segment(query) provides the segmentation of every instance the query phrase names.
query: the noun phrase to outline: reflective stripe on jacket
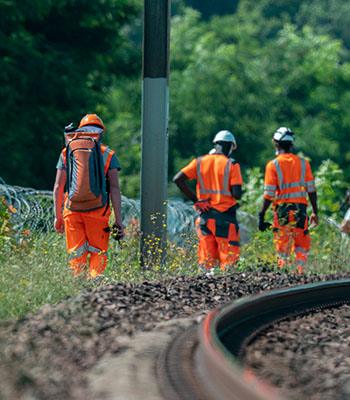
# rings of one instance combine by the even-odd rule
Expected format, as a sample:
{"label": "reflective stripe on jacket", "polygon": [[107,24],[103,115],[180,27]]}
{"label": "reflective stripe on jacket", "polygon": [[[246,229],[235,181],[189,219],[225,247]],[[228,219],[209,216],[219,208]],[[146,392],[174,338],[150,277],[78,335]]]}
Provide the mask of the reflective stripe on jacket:
{"label": "reflective stripe on jacket", "polygon": [[203,195],[210,194],[216,194],[228,196],[232,196],[228,185],[231,162],[229,159],[225,160],[226,165],[224,166],[222,182],[218,175],[220,174],[219,168],[223,169],[221,164],[214,172],[214,174],[219,177],[216,179],[211,179],[211,177],[206,174],[202,175],[201,167],[202,163],[202,156],[197,159],[197,164],[198,188],[199,194]]}
{"label": "reflective stripe on jacket", "polygon": [[275,199],[275,204],[280,203],[299,203],[308,204],[307,197],[307,193],[315,192],[316,191],[314,178],[312,174],[310,165],[308,161],[291,153],[288,153],[280,155],[268,163],[266,167],[264,187],[264,197],[270,200]]}
{"label": "reflective stripe on jacket", "polygon": [[236,200],[232,195],[229,188],[233,185],[242,185],[242,178],[239,164],[222,154],[208,154],[194,160],[181,170],[189,179],[197,179],[196,194],[198,199],[204,200],[209,199],[211,206],[220,212],[224,212],[236,204]]}

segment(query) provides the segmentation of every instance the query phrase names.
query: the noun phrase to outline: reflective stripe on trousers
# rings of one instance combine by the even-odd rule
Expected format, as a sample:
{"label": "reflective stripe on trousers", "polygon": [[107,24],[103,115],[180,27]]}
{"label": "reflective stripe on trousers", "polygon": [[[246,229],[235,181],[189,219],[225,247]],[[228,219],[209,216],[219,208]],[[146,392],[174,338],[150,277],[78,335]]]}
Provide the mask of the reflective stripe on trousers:
{"label": "reflective stripe on trousers", "polygon": [[207,213],[203,213],[196,219],[197,232],[199,240],[198,249],[199,263],[207,268],[212,268],[217,259],[222,267],[229,265],[234,265],[239,259],[240,254],[239,243],[239,227],[234,213],[233,215],[212,211]]}
{"label": "reflective stripe on trousers", "polygon": [[109,233],[104,232],[104,229],[108,227],[108,218],[105,217],[99,218],[92,217],[83,213],[73,213],[65,216],[65,228],[67,248],[69,255],[69,261],[74,273],[85,272],[88,261],[88,255],[90,255],[89,262],[89,266],[90,276],[96,276],[104,271],[107,264],[108,255],[107,255],[109,240]]}
{"label": "reflective stripe on trousers", "polygon": [[277,251],[282,258],[290,255],[293,251],[295,254],[295,263],[302,267],[306,266],[311,243],[308,227],[308,218],[306,214],[306,205],[292,204],[285,203],[287,204],[279,205],[275,211],[273,224],[274,234],[274,244]]}

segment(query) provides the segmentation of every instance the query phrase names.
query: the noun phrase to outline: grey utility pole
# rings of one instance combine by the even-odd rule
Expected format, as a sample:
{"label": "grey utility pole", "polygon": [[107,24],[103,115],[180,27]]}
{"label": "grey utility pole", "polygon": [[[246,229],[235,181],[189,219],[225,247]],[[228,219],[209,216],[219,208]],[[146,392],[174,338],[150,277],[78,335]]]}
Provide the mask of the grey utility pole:
{"label": "grey utility pole", "polygon": [[141,265],[146,266],[153,263],[163,262],[166,251],[167,233],[166,228],[167,196],[168,150],[168,125],[169,103],[169,50],[170,28],[170,0],[144,0],[143,49],[143,76],[142,99],[142,145],[141,168],[141,230],[140,245]]}

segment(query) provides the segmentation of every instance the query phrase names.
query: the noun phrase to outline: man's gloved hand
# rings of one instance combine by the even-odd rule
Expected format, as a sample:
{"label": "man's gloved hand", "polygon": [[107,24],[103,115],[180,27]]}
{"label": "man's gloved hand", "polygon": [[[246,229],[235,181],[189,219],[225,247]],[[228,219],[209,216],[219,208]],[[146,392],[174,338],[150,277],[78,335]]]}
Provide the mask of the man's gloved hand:
{"label": "man's gloved hand", "polygon": [[115,224],[110,227],[104,229],[105,232],[111,232],[111,236],[112,236],[114,240],[120,241],[124,236],[124,228],[121,226],[117,224]]}
{"label": "man's gloved hand", "polygon": [[117,224],[114,224],[112,227],[111,232],[113,239],[117,240],[118,241],[122,239],[123,239],[124,235],[124,231],[123,227]]}
{"label": "man's gloved hand", "polygon": [[270,228],[272,224],[264,221],[264,214],[259,213],[259,218],[258,227],[261,232],[264,232],[265,230]]}
{"label": "man's gloved hand", "polygon": [[197,200],[194,204],[195,209],[200,210],[202,212],[206,212],[210,210],[211,208],[209,201],[210,200]]}

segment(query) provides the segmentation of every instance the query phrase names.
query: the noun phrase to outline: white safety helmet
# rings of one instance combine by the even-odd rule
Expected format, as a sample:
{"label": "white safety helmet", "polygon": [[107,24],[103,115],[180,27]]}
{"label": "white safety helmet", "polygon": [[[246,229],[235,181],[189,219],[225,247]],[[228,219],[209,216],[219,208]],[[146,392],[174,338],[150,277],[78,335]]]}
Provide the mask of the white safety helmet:
{"label": "white safety helmet", "polygon": [[231,151],[236,149],[237,148],[237,144],[234,136],[230,131],[226,130],[222,130],[217,133],[213,141],[214,144],[221,141],[226,142],[231,142],[233,146]]}
{"label": "white safety helmet", "polygon": [[294,140],[294,132],[292,132],[290,128],[286,127],[280,127],[274,132],[273,136],[273,140],[277,141],[278,142],[286,141],[293,142]]}

